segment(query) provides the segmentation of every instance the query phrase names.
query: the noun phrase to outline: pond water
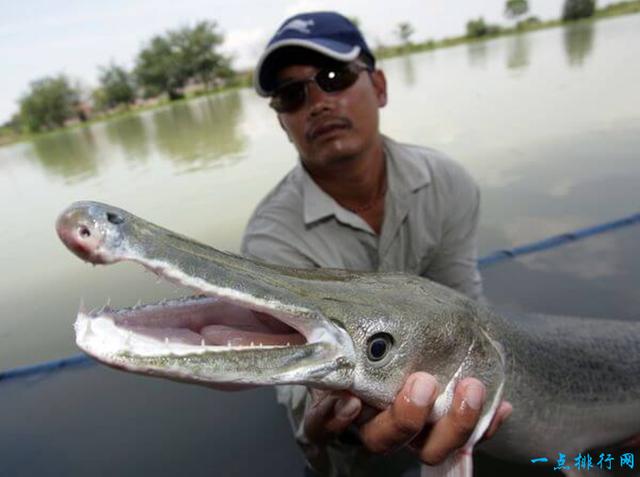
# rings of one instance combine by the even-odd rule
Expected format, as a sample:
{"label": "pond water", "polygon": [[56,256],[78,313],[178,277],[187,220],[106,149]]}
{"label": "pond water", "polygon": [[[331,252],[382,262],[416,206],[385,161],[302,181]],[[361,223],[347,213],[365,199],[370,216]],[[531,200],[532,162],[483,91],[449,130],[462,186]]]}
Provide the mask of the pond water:
{"label": "pond water", "polygon": [[[120,206],[156,223],[224,250],[237,251],[243,228],[255,204],[296,163],[295,153],[265,102],[248,89],[198,99],[0,149],[0,264],[0,370],[76,353],[72,325],[81,297],[88,306],[100,306],[108,296],[115,307],[182,294],[132,265],[92,268],[69,254],[56,237],[53,225],[57,214],[71,202],[87,198]],[[483,205],[480,232],[480,255],[638,212],[640,206],[640,14],[486,41],[382,61],[389,85],[389,103],[382,113],[382,130],[395,139],[439,148],[464,164],[481,186]],[[0,383],[0,475],[84,475],[88,473],[127,475],[155,472],[167,475],[249,475],[260,461],[260,475],[290,475],[286,469],[303,468],[281,410],[276,407],[270,389],[231,394],[117,373],[97,366],[24,383]],[[640,317],[640,260],[636,251],[640,232],[634,227],[488,269],[484,274],[488,296],[497,306],[552,313],[629,318]]]}

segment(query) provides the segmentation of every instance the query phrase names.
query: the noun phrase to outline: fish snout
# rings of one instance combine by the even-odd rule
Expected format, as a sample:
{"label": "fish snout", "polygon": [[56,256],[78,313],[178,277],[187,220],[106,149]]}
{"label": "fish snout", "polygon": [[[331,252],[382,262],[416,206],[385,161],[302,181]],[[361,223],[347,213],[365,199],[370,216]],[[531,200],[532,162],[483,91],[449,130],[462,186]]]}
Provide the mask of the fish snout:
{"label": "fish snout", "polygon": [[60,239],[70,251],[82,259],[95,264],[104,264],[114,262],[103,250],[103,246],[113,235],[113,228],[118,226],[124,222],[124,217],[115,210],[111,210],[99,204],[90,202],[79,202],[72,205],[60,214],[56,221],[56,231]]}

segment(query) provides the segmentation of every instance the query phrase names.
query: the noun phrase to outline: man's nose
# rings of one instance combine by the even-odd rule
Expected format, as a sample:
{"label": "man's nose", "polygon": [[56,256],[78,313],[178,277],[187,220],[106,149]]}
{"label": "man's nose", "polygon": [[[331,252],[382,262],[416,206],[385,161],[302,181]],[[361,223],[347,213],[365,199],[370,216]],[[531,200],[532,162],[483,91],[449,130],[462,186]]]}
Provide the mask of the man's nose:
{"label": "man's nose", "polygon": [[320,88],[314,81],[307,84],[307,99],[308,105],[311,110],[311,114],[316,114],[330,108],[331,102],[331,95]]}

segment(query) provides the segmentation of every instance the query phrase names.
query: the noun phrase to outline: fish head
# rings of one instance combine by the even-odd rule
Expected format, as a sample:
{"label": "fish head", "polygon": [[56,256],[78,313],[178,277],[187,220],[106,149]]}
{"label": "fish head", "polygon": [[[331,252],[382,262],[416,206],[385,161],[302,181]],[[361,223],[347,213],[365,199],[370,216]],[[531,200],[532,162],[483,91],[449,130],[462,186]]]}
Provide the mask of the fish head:
{"label": "fish head", "polygon": [[220,251],[158,226],[116,207],[95,202],[79,202],[66,209],[57,220],[56,229],[62,241],[76,256],[95,264],[109,264],[121,261],[133,261],[172,283],[187,288],[192,294],[181,299],[117,310],[106,308],[91,312],[80,309],[75,325],[77,345],[89,354],[107,365],[133,372],[206,385],[227,386],[301,384],[318,388],[350,391],[378,408],[390,403],[410,373],[419,370],[430,372],[441,382],[448,382],[455,373],[471,340],[468,300],[451,290],[424,279],[403,274],[362,273],[343,270],[320,269],[308,270],[275,266]]}
{"label": "fish head", "polygon": [[179,299],[115,310],[107,306],[91,311],[80,309],[75,324],[76,342],[81,349],[105,364],[127,371],[218,387],[241,387],[249,385],[306,384],[320,388],[347,389],[351,386],[354,365],[351,341],[344,331],[326,318],[298,293],[308,280],[289,269],[261,264],[213,249],[150,223],[116,207],[96,202],[76,202],[61,213],[56,222],[57,233],[69,250],[87,262],[102,265],[125,261],[137,262],[160,277],[190,290],[192,295]]}
{"label": "fish head", "polygon": [[87,201],[75,203],[58,216],[56,223],[56,231],[59,237],[69,250],[83,260],[96,264],[109,264],[122,259],[125,251],[127,228],[131,225],[128,219],[129,213],[115,207],[106,208],[99,203]]}
{"label": "fish head", "polygon": [[475,318],[477,308],[472,301],[451,289],[424,279],[403,274],[359,274],[346,285],[339,285],[324,293],[325,302],[316,304],[323,314],[345,331],[352,344],[354,365],[351,391],[373,407],[383,408],[390,404],[411,373],[423,370],[434,375],[443,388],[453,380],[466,358],[477,333]]}

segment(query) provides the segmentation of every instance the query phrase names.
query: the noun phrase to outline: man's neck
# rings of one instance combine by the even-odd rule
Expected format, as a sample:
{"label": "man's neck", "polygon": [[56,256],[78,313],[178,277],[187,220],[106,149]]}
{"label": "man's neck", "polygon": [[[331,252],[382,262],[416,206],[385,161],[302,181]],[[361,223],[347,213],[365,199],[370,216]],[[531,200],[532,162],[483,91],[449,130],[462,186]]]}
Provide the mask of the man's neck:
{"label": "man's neck", "polygon": [[384,214],[384,194],[386,190],[386,171],[382,138],[380,135],[374,143],[357,157],[347,158],[320,170],[307,170],[318,186],[342,206],[361,216],[372,228],[376,233],[380,232]]}
{"label": "man's neck", "polygon": [[307,169],[310,175],[319,186],[323,190],[343,206],[356,209],[372,200],[384,185],[386,177],[383,143],[380,136],[372,145],[358,156],[344,159],[320,170]]}

